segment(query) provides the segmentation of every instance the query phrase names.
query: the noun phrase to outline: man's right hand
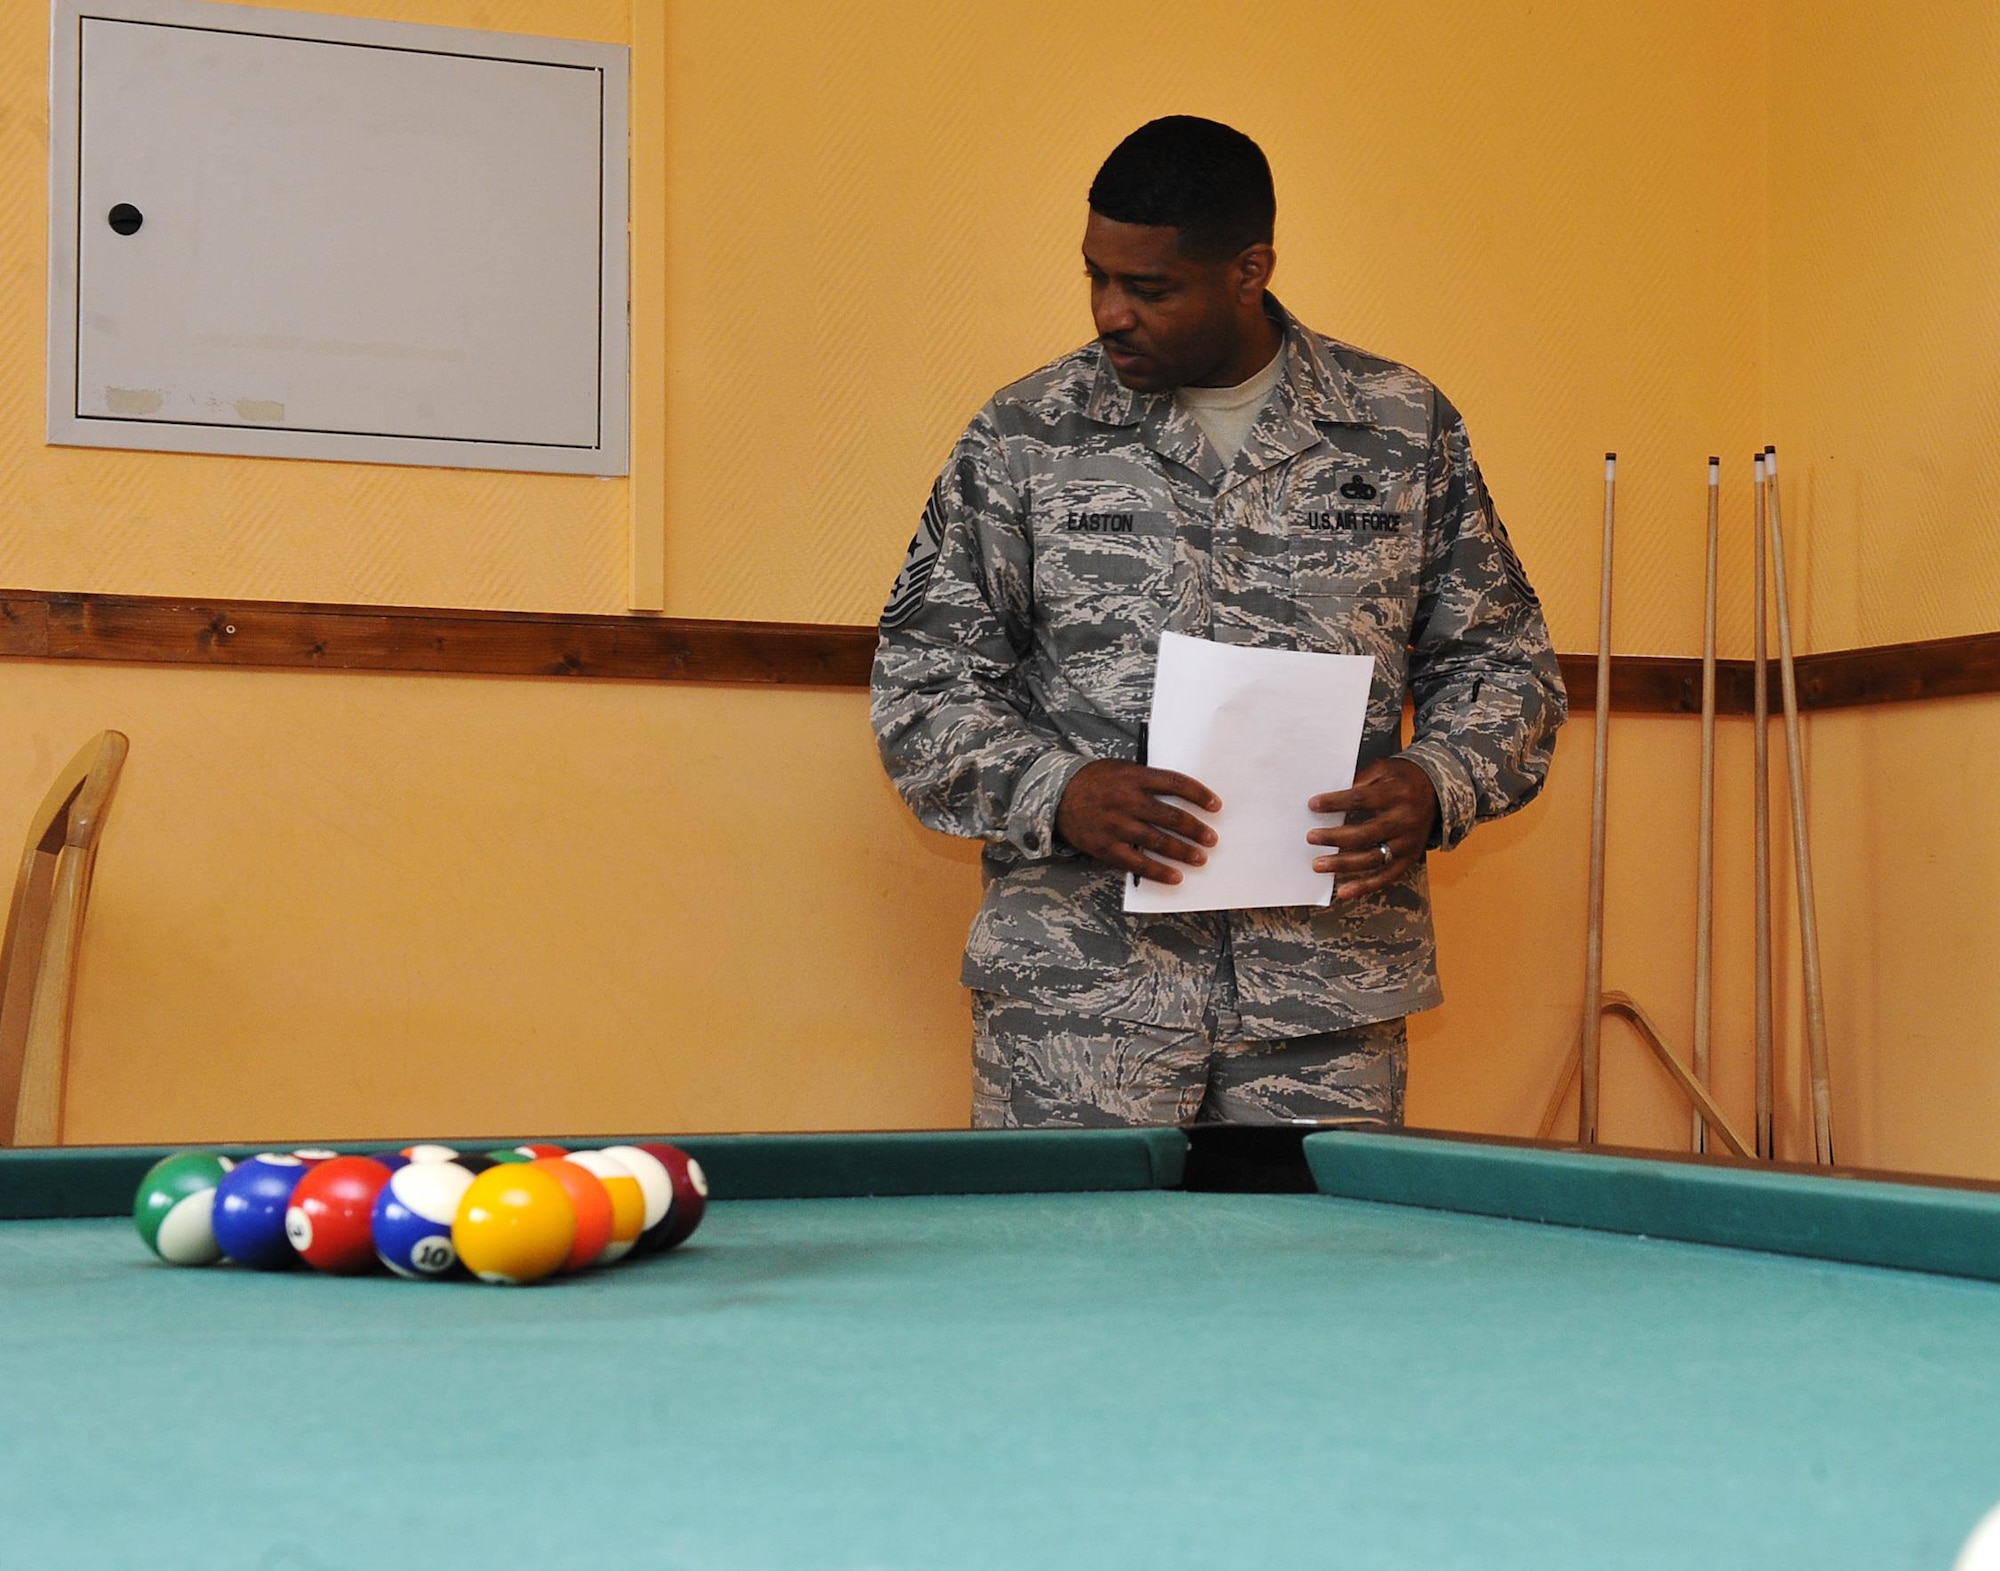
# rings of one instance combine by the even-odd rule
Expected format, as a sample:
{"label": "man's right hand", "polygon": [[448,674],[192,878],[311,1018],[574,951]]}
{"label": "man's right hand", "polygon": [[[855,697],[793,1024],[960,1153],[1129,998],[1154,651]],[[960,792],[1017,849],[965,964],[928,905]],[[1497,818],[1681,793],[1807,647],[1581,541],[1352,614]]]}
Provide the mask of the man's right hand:
{"label": "man's right hand", "polygon": [[1163,798],[1177,798],[1212,814],[1222,803],[1202,783],[1182,774],[1115,760],[1098,760],[1086,765],[1070,780],[1057,812],[1056,829],[1073,849],[1143,878],[1168,884],[1181,882],[1179,869],[1148,856],[1148,852],[1189,865],[1201,865],[1206,859],[1203,848],[1215,845],[1218,837],[1208,825]]}

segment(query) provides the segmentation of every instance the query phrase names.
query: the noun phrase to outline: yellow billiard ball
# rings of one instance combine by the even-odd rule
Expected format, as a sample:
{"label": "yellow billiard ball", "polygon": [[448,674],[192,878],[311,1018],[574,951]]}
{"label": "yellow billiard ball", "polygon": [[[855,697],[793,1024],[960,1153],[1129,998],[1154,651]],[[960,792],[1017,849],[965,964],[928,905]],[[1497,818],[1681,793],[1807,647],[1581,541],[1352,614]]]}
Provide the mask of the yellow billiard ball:
{"label": "yellow billiard ball", "polygon": [[452,1228],[453,1245],[464,1266],[485,1282],[517,1285],[541,1280],[562,1268],[572,1249],[577,1225],[575,1211],[562,1185],[549,1173],[531,1164],[500,1164],[478,1175],[462,1196]]}

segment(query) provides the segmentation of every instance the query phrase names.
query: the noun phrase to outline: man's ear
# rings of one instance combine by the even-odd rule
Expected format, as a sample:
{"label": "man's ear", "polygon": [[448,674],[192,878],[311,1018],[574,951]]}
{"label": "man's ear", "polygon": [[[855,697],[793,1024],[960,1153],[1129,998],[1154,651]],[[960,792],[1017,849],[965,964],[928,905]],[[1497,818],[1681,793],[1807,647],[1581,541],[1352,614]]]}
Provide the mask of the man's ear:
{"label": "man's ear", "polygon": [[1235,257],[1230,265],[1234,287],[1239,299],[1248,302],[1268,289],[1275,266],[1275,249],[1269,244],[1260,242],[1247,247]]}

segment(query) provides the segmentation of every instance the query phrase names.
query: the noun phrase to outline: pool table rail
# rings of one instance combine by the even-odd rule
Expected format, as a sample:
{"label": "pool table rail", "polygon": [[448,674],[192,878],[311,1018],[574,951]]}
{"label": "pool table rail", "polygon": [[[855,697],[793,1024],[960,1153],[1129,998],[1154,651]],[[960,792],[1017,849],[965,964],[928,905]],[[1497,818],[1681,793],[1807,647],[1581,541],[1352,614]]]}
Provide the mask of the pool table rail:
{"label": "pool table rail", "polygon": [[[583,1149],[669,1138],[702,1164],[717,1200],[1137,1190],[1179,1188],[1186,1160],[1187,1138],[1177,1129],[1112,1130],[936,1131],[819,1134],[514,1136],[423,1138],[479,1152],[534,1141]],[[0,1220],[99,1217],[129,1214],[139,1182],[151,1164],[178,1147],[67,1147],[0,1150]],[[410,1138],[360,1142],[282,1141],[251,1145],[213,1143],[200,1146],[236,1160],[261,1151],[313,1146],[346,1154],[366,1154],[421,1143]]]}
{"label": "pool table rail", "polygon": [[2000,1281],[2000,1186],[1877,1174],[1583,1150],[1540,1142],[1354,1131],[1311,1135],[1302,1144],[1320,1192],[1351,1199],[1437,1209],[1850,1263]]}

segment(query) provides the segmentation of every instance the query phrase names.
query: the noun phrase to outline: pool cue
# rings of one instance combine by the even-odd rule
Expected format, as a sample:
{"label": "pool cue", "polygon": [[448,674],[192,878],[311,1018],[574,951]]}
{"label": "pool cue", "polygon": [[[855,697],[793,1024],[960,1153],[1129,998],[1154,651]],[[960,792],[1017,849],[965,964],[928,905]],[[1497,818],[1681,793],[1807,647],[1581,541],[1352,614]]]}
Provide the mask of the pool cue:
{"label": "pool cue", "polygon": [[[1711,1052],[1716,691],[1716,643],[1718,579],[1720,458],[1711,456],[1708,467],[1707,527],[1698,829],[1697,918],[1693,1053],[1693,1076],[1705,1088],[1711,1088]],[[1698,1109],[1691,1109],[1691,1149],[1700,1153],[1708,1149],[1708,1124]]]}
{"label": "pool cue", "polygon": [[1771,534],[1772,570],[1780,656],[1781,692],[1785,726],[1794,860],[1799,914],[1808,1055],[1816,1163],[1834,1165],[1824,1005],[1814,888],[1806,814],[1802,752],[1788,596],[1776,447],[1767,445],[1765,472],[1769,495],[1767,516]]}
{"label": "pool cue", "polygon": [[1597,1141],[1601,1044],[1607,772],[1611,674],[1610,652],[1611,634],[1613,542],[1615,511],[1616,453],[1607,453],[1605,462],[1604,513],[1595,704],[1595,720],[1584,1011],[1580,1052],[1579,1143],[1588,1145]]}
{"label": "pool cue", "polygon": [[1757,454],[1754,466],[1754,557],[1753,736],[1755,928],[1755,1012],[1756,1147],[1759,1157],[1774,1160],[1774,1027],[1770,831],[1766,550],[1767,528],[1764,454]]}

